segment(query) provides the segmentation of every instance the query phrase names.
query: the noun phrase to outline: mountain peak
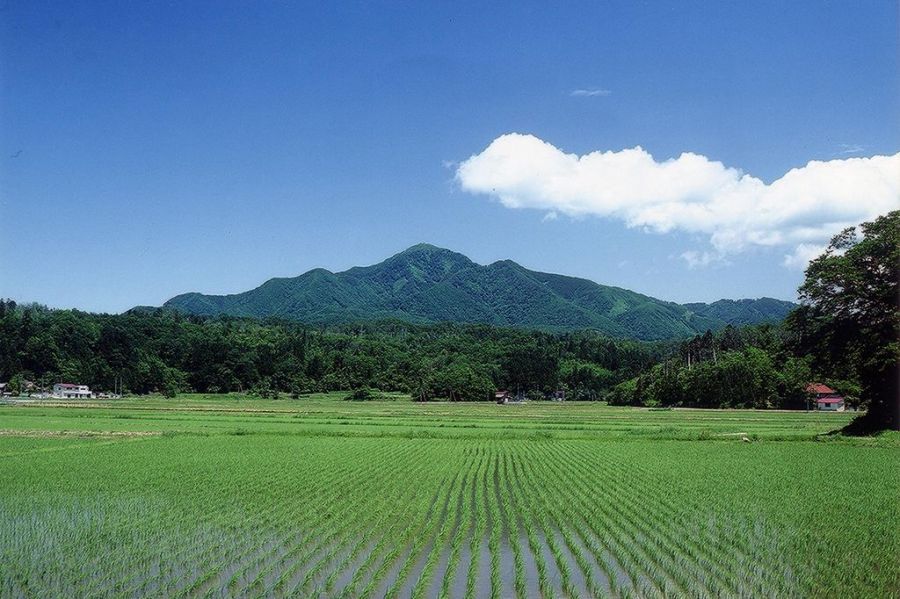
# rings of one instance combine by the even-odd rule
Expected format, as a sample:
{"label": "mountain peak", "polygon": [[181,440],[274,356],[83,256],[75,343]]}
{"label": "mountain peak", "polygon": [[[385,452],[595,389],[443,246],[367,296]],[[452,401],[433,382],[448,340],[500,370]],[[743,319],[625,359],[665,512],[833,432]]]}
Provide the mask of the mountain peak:
{"label": "mountain peak", "polygon": [[450,249],[442,248],[426,242],[422,242],[413,245],[400,252],[401,254],[405,254],[423,252],[431,252],[435,251],[452,252]]}
{"label": "mountain peak", "polygon": [[433,245],[433,244],[423,242],[411,246],[389,258],[388,260],[400,257],[413,257],[436,256],[457,257],[462,258],[469,262],[471,262],[468,258],[461,254],[452,250]]}
{"label": "mountain peak", "polygon": [[356,276],[372,276],[382,283],[399,284],[404,285],[408,282],[424,282],[437,283],[462,270],[478,266],[462,254],[426,243],[421,243],[410,247],[380,263],[367,267],[359,267],[346,271]]}
{"label": "mountain peak", "polygon": [[210,296],[194,293],[178,296],[165,303],[167,307],[193,314],[290,318],[309,323],[322,324],[395,318],[416,322],[461,322],[555,330],[593,329],[612,336],[645,339],[684,337],[729,325],[781,320],[794,305],[769,299],[678,305],[615,287],[600,285],[589,280],[532,271],[508,259],[481,266],[460,253],[427,243],[418,243],[372,266],[356,267],[335,274],[320,268],[291,279],[276,279],[244,293],[227,296]]}

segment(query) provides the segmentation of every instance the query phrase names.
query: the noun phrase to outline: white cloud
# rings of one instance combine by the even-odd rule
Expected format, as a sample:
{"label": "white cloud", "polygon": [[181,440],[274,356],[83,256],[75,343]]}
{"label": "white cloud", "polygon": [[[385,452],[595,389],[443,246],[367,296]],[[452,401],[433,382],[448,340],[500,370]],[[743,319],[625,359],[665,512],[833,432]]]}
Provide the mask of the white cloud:
{"label": "white cloud", "polygon": [[791,253],[784,255],[783,265],[788,268],[797,269],[804,270],[809,262],[823,253],[827,246],[824,244],[805,244],[799,244]]}
{"label": "white cloud", "polygon": [[[792,248],[794,260],[801,260],[801,246],[820,246],[842,229],[900,207],[900,153],[890,156],[856,157],[827,161],[812,161],[768,184],[742,171],[694,153],[683,153],[677,158],[658,161],[640,147],[615,151],[597,151],[581,156],[566,153],[534,136],[511,133],[497,138],[484,150],[459,164],[455,177],[464,191],[492,196],[508,208],[529,208],[575,216],[596,216],[619,219],[628,226],[659,233],[678,231],[706,235],[716,255],[723,256],[759,246]],[[691,254],[697,267],[704,263],[703,253]]]}
{"label": "white cloud", "polygon": [[680,256],[687,264],[690,269],[705,267],[715,262],[719,262],[723,260],[722,256],[713,252],[690,250],[682,253]]}
{"label": "white cloud", "polygon": [[861,153],[866,149],[862,146],[857,144],[839,144],[842,150],[838,153],[843,155],[850,154],[857,154]]}
{"label": "white cloud", "polygon": [[576,89],[570,92],[570,96],[575,97],[603,97],[611,95],[611,90],[596,88],[591,88],[589,89]]}
{"label": "white cloud", "polygon": [[543,222],[545,222],[557,220],[558,216],[557,212],[554,211],[550,211],[546,213],[542,219]]}

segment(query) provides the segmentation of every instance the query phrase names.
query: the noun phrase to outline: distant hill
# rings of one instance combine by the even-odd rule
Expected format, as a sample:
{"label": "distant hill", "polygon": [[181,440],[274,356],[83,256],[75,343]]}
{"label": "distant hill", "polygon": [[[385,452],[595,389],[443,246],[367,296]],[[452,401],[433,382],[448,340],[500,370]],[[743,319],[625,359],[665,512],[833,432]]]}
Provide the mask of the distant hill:
{"label": "distant hill", "polygon": [[336,273],[317,268],[294,278],[275,278],[250,291],[224,296],[187,293],[168,300],[163,307],[190,314],[213,316],[221,314],[246,317],[277,317],[315,324],[324,324],[393,318],[422,323],[446,321],[524,327],[558,331],[593,328],[611,336],[649,340],[688,336],[732,324],[739,325],[781,321],[795,304],[769,298],[719,301],[709,304],[697,303],[678,305],[620,288],[597,284],[589,280],[528,270],[509,259],[481,266],[459,253],[421,243],[377,264]]}
{"label": "distant hill", "polygon": [[699,303],[689,303],[683,305],[695,313],[710,318],[717,319],[736,326],[754,324],[765,322],[776,322],[782,320],[790,310],[797,306],[793,303],[766,297],[758,299],[744,299],[736,300],[722,299],[709,304]]}

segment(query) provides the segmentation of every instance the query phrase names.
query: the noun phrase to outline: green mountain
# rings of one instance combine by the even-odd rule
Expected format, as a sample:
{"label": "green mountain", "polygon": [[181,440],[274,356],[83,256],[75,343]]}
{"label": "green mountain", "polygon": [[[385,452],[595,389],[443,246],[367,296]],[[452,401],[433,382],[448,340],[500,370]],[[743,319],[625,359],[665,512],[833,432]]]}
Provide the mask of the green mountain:
{"label": "green mountain", "polygon": [[684,304],[685,307],[697,314],[735,325],[742,325],[757,324],[763,322],[776,322],[782,320],[795,305],[790,302],[765,297],[758,299],[746,299],[734,300],[722,299],[709,304],[699,303]]}
{"label": "green mountain", "polygon": [[754,300],[722,300],[709,304],[674,304],[616,287],[600,285],[589,280],[528,270],[509,259],[482,266],[456,252],[420,243],[380,263],[336,273],[317,268],[294,278],[275,278],[248,292],[222,296],[187,293],[168,300],[163,307],[191,314],[213,316],[221,314],[248,317],[277,317],[315,324],[325,324],[391,318],[423,323],[447,321],[556,330],[595,329],[612,336],[651,340],[688,336],[733,324],[750,324],[781,320],[794,307],[793,303],[769,298]]}

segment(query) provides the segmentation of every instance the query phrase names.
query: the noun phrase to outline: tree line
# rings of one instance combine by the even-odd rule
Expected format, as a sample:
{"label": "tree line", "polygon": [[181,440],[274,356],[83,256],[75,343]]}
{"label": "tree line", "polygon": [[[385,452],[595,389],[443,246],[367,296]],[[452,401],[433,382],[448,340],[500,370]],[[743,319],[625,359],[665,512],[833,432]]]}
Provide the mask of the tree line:
{"label": "tree line", "polygon": [[859,406],[860,387],[855,381],[836,378],[827,373],[814,371],[812,356],[797,351],[796,336],[789,326],[762,325],[740,329],[729,326],[717,334],[709,332],[681,343],[672,355],[634,378],[617,385],[607,396],[611,404],[657,407],[742,408],[769,408],[798,409],[809,407],[809,397],[805,389],[811,381],[821,381],[843,393],[851,406]]}
{"label": "tree line", "polygon": [[308,327],[296,323],[220,317],[212,318],[189,316],[166,310],[141,310],[119,315],[95,314],[72,310],[61,310],[0,300],[0,381],[10,381],[15,392],[29,380],[44,389],[59,381],[87,384],[99,392],[121,388],[130,393],[247,392],[268,396],[371,388],[409,393],[414,399],[485,400],[498,388],[511,389],[537,398],[561,388],[573,399],[601,399],[613,385],[633,376],[664,356],[665,344],[616,340],[591,332],[556,334],[479,325],[415,325],[396,321],[327,327]]}

